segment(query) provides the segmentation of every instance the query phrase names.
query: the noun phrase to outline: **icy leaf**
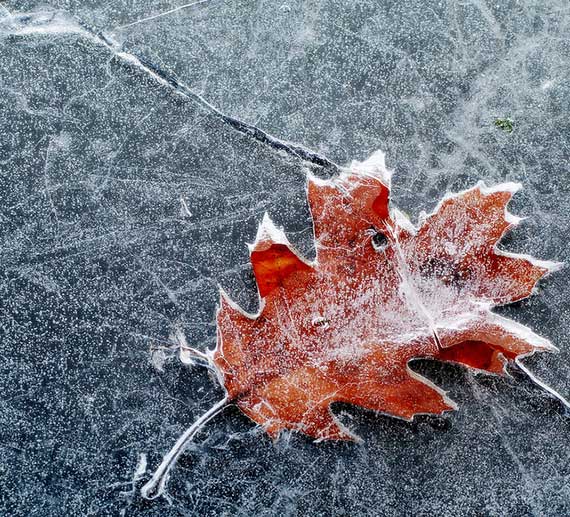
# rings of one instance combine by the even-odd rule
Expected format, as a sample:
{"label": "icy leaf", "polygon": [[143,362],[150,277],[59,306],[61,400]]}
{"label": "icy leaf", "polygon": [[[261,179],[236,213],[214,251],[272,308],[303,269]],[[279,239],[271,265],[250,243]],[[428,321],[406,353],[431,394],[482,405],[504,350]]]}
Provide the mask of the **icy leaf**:
{"label": "icy leaf", "polygon": [[217,315],[217,346],[207,354],[189,346],[180,328],[174,333],[182,356],[189,365],[197,361],[211,368],[225,389],[225,396],[186,430],[141,490],[146,499],[163,495],[170,471],[189,441],[231,402],[275,438],[283,429],[297,430],[317,440],[348,440],[357,438],[336,419],[329,406],[334,402],[348,403],[408,420],[419,414],[440,414],[456,407],[443,391],[407,367],[413,358],[428,358],[457,363],[476,370],[501,375],[510,360],[529,375],[531,379],[570,409],[570,403],[528,371],[519,359],[538,351],[555,351],[551,343],[524,326],[493,313],[491,308],[529,297],[539,279],[561,265],[501,251],[496,247],[503,235],[520,221],[505,209],[519,185],[509,182],[489,189],[483,183],[458,194],[446,195],[430,216],[423,216],[417,229],[403,213],[389,206],[390,175],[385,166],[383,153],[378,152],[362,164],[357,162],[332,181],[308,177],[307,192],[313,220],[317,257],[313,263],[306,260],[293,249],[283,232],[265,215],[249,253],[260,296],[259,314],[246,314],[222,292]]}
{"label": "icy leaf", "polygon": [[294,250],[283,233],[265,216],[249,252],[261,300],[259,314],[246,314],[223,293],[217,315],[217,342],[213,362],[232,402],[274,437],[283,429],[297,430],[318,440],[355,438],[334,416],[329,408],[332,402],[349,403],[404,419],[411,419],[418,414],[440,414],[456,406],[439,388],[407,367],[412,358],[430,358],[458,363],[481,371],[503,374],[506,363],[538,351],[555,350],[550,343],[527,328],[491,312],[494,306],[511,303],[529,296],[538,280],[559,265],[499,250],[496,246],[503,234],[519,222],[505,207],[520,185],[508,182],[488,189],[483,183],[458,194],[446,195],[431,215],[424,217],[418,229],[402,213],[389,205],[390,177],[380,151],[364,163],[356,162],[336,179],[325,181],[309,176],[307,190],[313,220],[317,254],[315,262],[308,262]]}

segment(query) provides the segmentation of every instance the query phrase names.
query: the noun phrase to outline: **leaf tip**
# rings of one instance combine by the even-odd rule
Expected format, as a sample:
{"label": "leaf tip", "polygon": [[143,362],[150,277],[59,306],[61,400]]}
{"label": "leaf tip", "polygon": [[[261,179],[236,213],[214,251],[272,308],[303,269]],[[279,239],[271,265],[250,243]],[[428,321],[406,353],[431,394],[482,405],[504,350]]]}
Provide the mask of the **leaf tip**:
{"label": "leaf tip", "polygon": [[567,267],[567,265],[565,262],[551,261],[544,261],[540,260],[542,261],[537,261],[541,267],[543,267],[548,270],[547,273],[553,273],[561,270]]}
{"label": "leaf tip", "polygon": [[[526,259],[535,267],[543,270],[542,277],[547,276],[563,269],[568,265],[564,262],[543,260],[537,259],[531,256],[527,255],[517,255]],[[514,253],[513,256],[517,256]]]}
{"label": "leaf tip", "polygon": [[263,243],[278,244],[282,244],[289,245],[289,242],[282,228],[278,228],[274,223],[267,212],[265,212],[261,222],[258,227],[255,242],[247,244],[250,253],[263,247]]}
{"label": "leaf tip", "polygon": [[517,226],[522,222],[529,218],[525,217],[517,216],[505,210],[505,221],[511,226]]}
{"label": "leaf tip", "polygon": [[[317,176],[310,170],[306,170],[306,182],[308,187],[313,186],[319,187],[326,186],[334,186],[334,177],[328,179]],[[342,174],[344,173],[344,169],[341,173]]]}
{"label": "leaf tip", "polygon": [[[418,231],[407,215],[400,210],[396,208],[392,209],[392,214],[393,218],[397,225],[403,228],[411,234],[414,235]],[[419,221],[419,225],[423,224],[422,223],[422,218],[420,215]],[[425,212],[423,213],[424,217],[425,217]]]}
{"label": "leaf tip", "polygon": [[257,313],[250,313],[242,309],[236,302],[232,300],[228,293],[218,284],[219,300],[216,315],[219,318],[223,313],[235,316],[243,316],[251,320],[256,319],[263,310],[265,303],[263,299],[260,300],[259,308]]}
{"label": "leaf tip", "polygon": [[391,170],[387,169],[385,162],[385,154],[382,150],[377,150],[368,157],[365,161],[361,162],[354,160],[350,166],[351,172],[354,173],[378,178],[388,187],[390,186],[392,174]]}

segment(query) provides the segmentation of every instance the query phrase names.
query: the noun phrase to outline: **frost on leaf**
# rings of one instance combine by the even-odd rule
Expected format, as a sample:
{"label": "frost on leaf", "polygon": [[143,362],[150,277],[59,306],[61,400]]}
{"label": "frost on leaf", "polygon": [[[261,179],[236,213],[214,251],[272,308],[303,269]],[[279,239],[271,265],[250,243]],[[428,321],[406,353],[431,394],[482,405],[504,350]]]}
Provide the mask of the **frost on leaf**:
{"label": "frost on leaf", "polygon": [[317,440],[348,440],[356,438],[334,417],[329,406],[335,402],[349,403],[408,420],[419,414],[440,414],[456,407],[443,391],[407,367],[413,358],[433,358],[500,375],[511,360],[529,374],[530,378],[570,408],[570,404],[526,370],[518,360],[537,351],[556,350],[549,342],[524,326],[493,313],[491,308],[529,297],[539,279],[560,265],[502,251],[495,247],[505,233],[519,221],[505,209],[518,185],[510,182],[489,188],[482,183],[459,194],[446,195],[431,215],[424,217],[416,229],[404,214],[390,206],[390,174],[385,167],[383,153],[377,152],[367,161],[354,164],[332,181],[308,177],[307,194],[313,220],[316,251],[315,262],[309,262],[293,249],[283,232],[265,215],[249,253],[260,296],[259,314],[246,314],[222,292],[217,315],[217,344],[214,351],[207,354],[188,346],[180,329],[176,338],[187,362],[200,361],[212,369],[226,390],[225,397],[202,416],[178,440],[142,491],[144,497],[153,498],[163,493],[170,471],[190,439],[229,403],[233,403],[275,438],[283,429],[297,430]]}
{"label": "frost on leaf", "polygon": [[217,319],[217,343],[213,360],[231,400],[254,421],[263,426],[272,437],[284,429],[294,429],[318,440],[354,438],[333,415],[329,406],[334,402],[349,403],[407,420],[418,414],[440,414],[456,406],[439,388],[407,367],[412,358],[432,358],[496,374],[502,374],[506,363],[535,352],[555,349],[548,341],[521,325],[491,312],[494,306],[511,303],[529,296],[539,279],[559,265],[498,250],[496,245],[504,233],[519,222],[505,208],[519,184],[507,183],[490,188],[481,183],[459,194],[445,196],[433,212],[416,229],[402,213],[389,205],[390,177],[380,151],[363,163],[356,162],[336,179],[325,181],[309,176],[307,191],[314,227],[317,259],[309,263],[294,250],[283,233],[266,216],[249,251],[261,301],[258,315],[246,314],[222,293]]}

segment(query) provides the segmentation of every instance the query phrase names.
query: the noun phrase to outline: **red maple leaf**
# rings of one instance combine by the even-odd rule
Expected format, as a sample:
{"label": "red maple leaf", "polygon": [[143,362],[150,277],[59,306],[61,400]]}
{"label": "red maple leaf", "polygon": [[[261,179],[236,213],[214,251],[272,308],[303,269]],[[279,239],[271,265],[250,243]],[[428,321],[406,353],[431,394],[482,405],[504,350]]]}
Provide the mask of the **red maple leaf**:
{"label": "red maple leaf", "polygon": [[[314,227],[316,259],[309,263],[294,250],[283,233],[265,215],[254,244],[250,246],[251,260],[259,291],[260,307],[258,314],[246,314],[223,293],[217,315],[217,347],[207,359],[214,368],[228,396],[202,419],[201,425],[226,403],[231,401],[275,438],[284,428],[299,431],[317,440],[355,438],[334,416],[329,406],[335,402],[348,403],[408,420],[419,414],[440,414],[456,407],[444,392],[409,368],[408,363],[415,358],[430,358],[458,363],[482,371],[501,375],[507,363],[538,351],[555,350],[551,343],[520,324],[493,313],[491,308],[529,297],[539,279],[560,265],[498,250],[496,244],[519,220],[507,212],[506,206],[519,185],[510,182],[489,188],[482,183],[461,193],[445,196],[432,214],[424,217],[416,229],[402,212],[389,206],[390,173],[385,169],[383,153],[377,153],[364,163],[357,163],[335,179],[325,181],[309,176],[307,191]],[[162,464],[172,464],[193,432],[189,430]],[[167,468],[155,474],[154,488],[162,476],[163,484]]]}
{"label": "red maple leaf", "polygon": [[519,221],[505,210],[518,185],[509,182],[489,189],[481,183],[469,190],[445,197],[431,215],[425,217],[417,230],[402,213],[389,207],[390,177],[380,153],[331,181],[308,178],[308,199],[313,219],[317,259],[310,264],[294,251],[284,234],[265,216],[251,251],[251,261],[262,301],[258,315],[245,314],[223,294],[217,317],[218,337],[214,358],[229,396],[242,411],[274,437],[283,429],[296,429],[318,440],[352,438],[330,411],[331,402],[349,403],[408,420],[418,414],[438,414],[456,407],[439,388],[407,367],[411,358],[435,358],[498,374],[502,373],[506,362],[534,352],[554,349],[550,343],[523,326],[491,312],[494,306],[510,303],[529,296],[538,280],[558,265],[498,250],[495,246],[507,230]]}

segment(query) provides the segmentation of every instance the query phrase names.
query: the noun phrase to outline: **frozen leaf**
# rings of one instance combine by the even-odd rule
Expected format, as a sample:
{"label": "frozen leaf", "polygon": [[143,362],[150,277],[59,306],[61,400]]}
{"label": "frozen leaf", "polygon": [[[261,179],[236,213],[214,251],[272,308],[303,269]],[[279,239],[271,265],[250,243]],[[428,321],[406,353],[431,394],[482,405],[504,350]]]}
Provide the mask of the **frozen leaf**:
{"label": "frozen leaf", "polygon": [[413,358],[434,358],[501,375],[507,361],[538,351],[554,349],[550,343],[525,327],[490,312],[493,306],[510,303],[529,296],[538,280],[558,265],[497,250],[496,243],[519,220],[506,211],[507,202],[520,186],[509,182],[489,189],[481,183],[467,191],[445,197],[433,213],[416,229],[402,213],[389,206],[390,176],[380,152],[364,163],[354,163],[351,169],[332,181],[308,179],[308,198],[314,223],[317,254],[314,264],[306,261],[294,251],[283,233],[265,216],[250,255],[262,302],[258,315],[245,314],[223,294],[218,315],[218,341],[214,358],[229,396],[243,412],[274,436],[284,429],[298,430],[318,440],[352,438],[329,411],[331,402],[350,403],[408,420],[417,414],[439,414],[456,407],[445,393],[407,367]]}
{"label": "frozen leaf", "polygon": [[225,402],[232,402],[275,438],[284,429],[299,431],[317,440],[355,439],[354,435],[335,418],[329,406],[335,402],[348,403],[408,420],[419,414],[440,414],[456,407],[443,391],[408,367],[413,358],[430,358],[457,363],[493,374],[503,374],[506,364],[538,351],[554,351],[551,343],[524,326],[493,313],[491,308],[523,299],[531,294],[538,280],[560,265],[499,250],[496,243],[520,220],[506,211],[506,205],[520,186],[510,182],[489,188],[482,183],[461,193],[445,196],[431,215],[424,216],[417,229],[402,212],[390,206],[390,173],[385,167],[383,154],[378,152],[362,164],[357,162],[335,179],[325,181],[309,176],[307,191],[314,227],[317,257],[310,263],[294,250],[284,234],[265,216],[249,252],[260,296],[260,308],[258,314],[245,313],[222,292],[217,318],[217,346],[210,361],[226,391]]}

